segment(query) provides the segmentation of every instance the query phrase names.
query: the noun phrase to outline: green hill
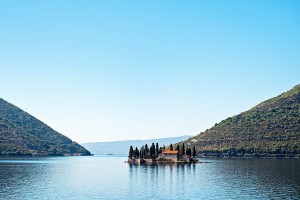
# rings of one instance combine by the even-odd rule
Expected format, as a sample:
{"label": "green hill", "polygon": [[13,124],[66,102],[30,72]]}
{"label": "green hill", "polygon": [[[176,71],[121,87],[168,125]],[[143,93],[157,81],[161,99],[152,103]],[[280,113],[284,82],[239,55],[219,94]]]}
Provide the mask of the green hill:
{"label": "green hill", "polygon": [[45,124],[34,117],[15,106],[11,104],[0,98],[0,156],[11,155],[40,155],[47,156],[52,155],[56,156],[61,155],[91,155],[90,152],[75,142],[74,142],[67,137],[57,132]]}
{"label": "green hill", "polygon": [[226,119],[217,124],[213,127],[188,140],[183,142],[187,145],[195,146],[200,156],[233,157],[300,157],[300,85],[297,85],[292,89],[276,97],[263,102],[251,109],[238,115]]}

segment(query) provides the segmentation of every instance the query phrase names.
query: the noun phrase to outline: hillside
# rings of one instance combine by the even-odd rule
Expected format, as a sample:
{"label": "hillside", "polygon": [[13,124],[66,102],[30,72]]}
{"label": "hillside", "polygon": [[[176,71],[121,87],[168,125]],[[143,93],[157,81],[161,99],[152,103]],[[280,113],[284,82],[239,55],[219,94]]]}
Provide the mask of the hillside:
{"label": "hillside", "polygon": [[67,137],[57,132],[45,124],[34,117],[15,106],[11,104],[0,98],[0,156],[9,155],[42,155],[46,156],[51,155],[91,155],[89,151],[88,151],[78,144],[74,142]]}
{"label": "hillside", "polygon": [[238,115],[226,119],[217,124],[213,127],[188,140],[183,142],[187,145],[195,145],[199,155],[206,156],[231,157],[299,157],[300,153],[300,84],[290,90],[276,97],[263,102],[249,110]]}
{"label": "hillside", "polygon": [[105,154],[109,153],[121,155],[128,155],[129,148],[131,145],[139,148],[143,145],[148,144],[149,146],[153,143],[159,143],[160,146],[166,145],[167,146],[171,144],[172,143],[176,143],[187,139],[191,137],[192,136],[185,135],[185,136],[166,138],[153,139],[145,140],[134,140],[120,141],[106,142],[102,142],[86,143],[80,144],[94,154]]}

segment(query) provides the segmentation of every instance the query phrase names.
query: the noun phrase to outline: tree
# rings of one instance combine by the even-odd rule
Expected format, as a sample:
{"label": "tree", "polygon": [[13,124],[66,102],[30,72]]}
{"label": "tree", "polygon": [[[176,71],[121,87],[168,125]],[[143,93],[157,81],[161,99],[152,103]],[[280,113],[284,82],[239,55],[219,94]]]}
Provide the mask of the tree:
{"label": "tree", "polygon": [[135,152],[136,154],[136,152],[134,148],[132,158],[135,158],[136,156]]}
{"label": "tree", "polygon": [[150,146],[149,155],[150,158],[152,158],[153,151],[152,146]]}
{"label": "tree", "polygon": [[155,146],[153,142],[150,148],[150,156],[153,160],[155,157]]}
{"label": "tree", "polygon": [[144,154],[145,156],[144,151],[144,144],[140,149],[140,157],[143,158],[144,158]]}
{"label": "tree", "polygon": [[135,153],[135,158],[139,158],[140,157],[140,153],[137,147],[136,146]]}
{"label": "tree", "polygon": [[189,157],[190,156],[192,155],[192,151],[190,147],[188,147],[186,151],[186,153]]}
{"label": "tree", "polygon": [[172,152],[173,148],[173,145],[171,143],[170,145],[170,149]]}
{"label": "tree", "polygon": [[176,147],[176,149],[179,153],[180,149],[179,145],[178,144]]}
{"label": "tree", "polygon": [[148,158],[149,154],[149,149],[147,144],[145,144],[145,153],[144,157],[147,158]]}
{"label": "tree", "polygon": [[186,154],[185,153],[185,146],[183,142],[180,153],[182,155]]}
{"label": "tree", "polygon": [[192,155],[194,157],[196,157],[196,149],[194,145]]}
{"label": "tree", "polygon": [[133,153],[133,148],[134,147],[130,146],[128,158],[129,157],[131,160],[133,156],[134,151]]}
{"label": "tree", "polygon": [[159,151],[159,146],[157,142],[156,144],[156,157],[158,157]]}

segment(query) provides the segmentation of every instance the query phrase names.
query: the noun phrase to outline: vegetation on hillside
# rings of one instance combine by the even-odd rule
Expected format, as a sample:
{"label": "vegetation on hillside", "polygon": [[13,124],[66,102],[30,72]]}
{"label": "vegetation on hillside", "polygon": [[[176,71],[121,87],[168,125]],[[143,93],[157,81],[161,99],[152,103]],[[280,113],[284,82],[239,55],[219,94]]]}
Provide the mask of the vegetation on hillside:
{"label": "vegetation on hillside", "polygon": [[206,156],[229,157],[300,157],[300,84],[291,89],[291,90],[276,97],[263,102],[248,111],[244,112],[240,114],[226,119],[217,124],[213,127],[198,135],[183,142],[188,146],[195,146],[199,155]]}
{"label": "vegetation on hillside", "polygon": [[0,98],[0,155],[48,155],[91,155],[89,151],[88,151],[78,144],[65,136],[55,131],[51,128],[45,124],[29,114]]}

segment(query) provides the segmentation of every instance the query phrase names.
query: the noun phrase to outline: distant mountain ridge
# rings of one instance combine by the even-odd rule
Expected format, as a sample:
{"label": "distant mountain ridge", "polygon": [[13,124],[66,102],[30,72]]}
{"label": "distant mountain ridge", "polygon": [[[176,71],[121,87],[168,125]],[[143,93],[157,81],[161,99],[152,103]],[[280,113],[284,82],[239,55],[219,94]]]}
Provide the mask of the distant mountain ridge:
{"label": "distant mountain ridge", "polygon": [[71,140],[67,137],[57,132],[39,120],[15,106],[0,98],[0,156],[11,155],[17,156],[28,155],[40,155],[47,156],[51,155],[55,156],[64,155],[91,155],[90,152],[75,142]]}
{"label": "distant mountain ridge", "polygon": [[290,90],[276,97],[270,99],[261,103],[249,110],[238,115],[226,119],[217,124],[213,127],[194,137],[182,142],[187,145],[196,146],[199,155],[206,156],[229,157],[300,157],[300,84]]}
{"label": "distant mountain ridge", "polygon": [[166,146],[170,145],[171,143],[174,144],[181,141],[185,140],[193,136],[185,135],[183,136],[178,137],[162,138],[155,139],[139,140],[130,140],[122,141],[102,142],[96,142],[86,143],[80,144],[94,154],[102,154],[102,155],[110,153],[114,154],[123,155],[128,155],[129,147],[132,146],[140,148],[143,145],[148,144],[149,146],[153,143],[157,143],[161,146],[165,145]]}

